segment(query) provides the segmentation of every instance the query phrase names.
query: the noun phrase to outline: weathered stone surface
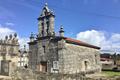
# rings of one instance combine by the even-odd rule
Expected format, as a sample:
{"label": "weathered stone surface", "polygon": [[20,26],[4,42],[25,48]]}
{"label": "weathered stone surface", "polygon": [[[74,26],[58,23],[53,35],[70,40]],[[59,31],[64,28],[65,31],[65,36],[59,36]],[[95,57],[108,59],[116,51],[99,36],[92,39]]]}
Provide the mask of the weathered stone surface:
{"label": "weathered stone surface", "polygon": [[72,75],[68,74],[49,74],[37,72],[34,71],[34,73],[32,70],[28,69],[22,69],[18,68],[20,69],[16,69],[14,73],[13,73],[11,77],[12,77],[12,80],[81,80],[86,79],[83,75],[79,74],[70,74]]}
{"label": "weathered stone surface", "polygon": [[10,36],[9,34],[9,39],[7,35],[4,40],[0,40],[0,74],[3,75],[10,75],[10,74],[13,70],[16,65],[17,67],[18,62],[18,58],[19,52],[18,53],[19,49],[19,44],[16,32],[13,37],[12,33]]}
{"label": "weathered stone surface", "polygon": [[85,76],[81,73],[82,74],[78,73],[80,74],[52,74],[44,73],[33,71],[30,69],[24,69],[18,68],[18,70],[17,68],[11,77],[11,79],[4,79],[4,78],[1,80],[120,80],[120,76],[112,77],[101,77],[93,78],[89,78]]}
{"label": "weathered stone surface", "polygon": [[[76,73],[78,73],[82,71],[92,71],[93,69],[96,73],[97,70],[99,72],[101,69],[100,58],[99,53],[100,55],[99,50],[95,49],[82,46],[72,44],[66,43],[64,44],[65,48],[60,50],[58,54],[59,54],[59,60],[60,72],[69,73],[73,73],[71,74]],[[87,61],[88,63],[89,64],[85,66],[84,62]],[[89,69],[87,69],[85,70],[85,67]]]}
{"label": "weathered stone surface", "polygon": [[[59,73],[70,74],[83,72],[88,73],[98,72],[101,70],[99,48],[97,47],[83,42],[84,43],[80,44],[79,45],[80,41],[65,37],[62,35],[63,36],[49,35],[54,33],[54,17],[55,17],[53,13],[52,14],[50,10],[47,5],[43,8],[43,10],[40,17],[38,19],[38,23],[39,29],[38,31],[39,33],[36,39],[35,40],[31,40],[31,42],[29,42],[29,47],[30,51],[29,58],[29,68],[31,68],[33,70],[41,71],[51,73]],[[63,32],[63,27],[61,31]],[[46,10],[48,9],[49,11]]]}

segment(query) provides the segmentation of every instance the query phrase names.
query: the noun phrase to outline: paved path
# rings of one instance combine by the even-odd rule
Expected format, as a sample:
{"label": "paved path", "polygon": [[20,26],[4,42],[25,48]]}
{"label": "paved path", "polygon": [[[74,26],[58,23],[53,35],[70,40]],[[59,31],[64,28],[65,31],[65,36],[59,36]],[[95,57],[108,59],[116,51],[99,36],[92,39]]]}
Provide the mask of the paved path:
{"label": "paved path", "polygon": [[94,73],[96,74],[90,74],[85,76],[87,77],[95,79],[103,78],[107,77],[103,74],[99,73]]}

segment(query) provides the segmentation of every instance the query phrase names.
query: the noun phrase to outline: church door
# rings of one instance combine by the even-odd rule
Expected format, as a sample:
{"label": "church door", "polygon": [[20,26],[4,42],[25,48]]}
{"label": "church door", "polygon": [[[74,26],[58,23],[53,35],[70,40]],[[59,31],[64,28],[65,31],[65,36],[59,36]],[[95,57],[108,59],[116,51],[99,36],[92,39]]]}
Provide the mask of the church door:
{"label": "church door", "polygon": [[41,72],[47,72],[47,62],[41,62],[39,68]]}

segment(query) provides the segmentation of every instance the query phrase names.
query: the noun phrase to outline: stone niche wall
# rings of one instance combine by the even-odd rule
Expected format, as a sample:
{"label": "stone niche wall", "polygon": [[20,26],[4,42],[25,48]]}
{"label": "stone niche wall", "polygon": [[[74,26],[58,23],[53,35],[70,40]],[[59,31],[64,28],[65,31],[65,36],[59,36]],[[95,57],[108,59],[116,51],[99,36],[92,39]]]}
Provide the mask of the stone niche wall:
{"label": "stone niche wall", "polygon": [[19,68],[15,70],[11,76],[12,80],[88,80],[85,78],[86,77],[81,74],[50,74],[38,72],[33,71],[30,69],[25,69]]}
{"label": "stone niche wall", "polygon": [[[100,58],[99,54],[100,56],[99,50],[91,48],[86,47],[73,44],[67,43],[65,43],[65,47],[63,49],[59,50],[59,72],[61,73],[70,74],[79,73],[83,71],[89,71],[99,72],[101,69]],[[85,67],[85,61],[89,63],[87,63],[87,67],[88,69],[86,70]]]}
{"label": "stone niche wall", "polygon": [[17,68],[11,75],[9,78],[9,79],[7,77],[7,76],[3,78],[0,77],[0,80],[115,80],[120,80],[120,76],[110,77],[102,77],[104,76],[101,77],[89,78],[82,74],[53,74],[43,73],[32,71],[31,69]]}

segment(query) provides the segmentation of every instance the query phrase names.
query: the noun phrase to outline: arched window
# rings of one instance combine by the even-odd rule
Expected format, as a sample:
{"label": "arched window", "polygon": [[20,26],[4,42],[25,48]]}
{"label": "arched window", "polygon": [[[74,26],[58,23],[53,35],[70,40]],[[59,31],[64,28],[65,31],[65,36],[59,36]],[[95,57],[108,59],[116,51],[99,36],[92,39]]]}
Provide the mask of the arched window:
{"label": "arched window", "polygon": [[86,71],[88,68],[88,61],[84,61],[85,69]]}
{"label": "arched window", "polygon": [[95,53],[95,62],[97,65],[97,55]]}
{"label": "arched window", "polygon": [[90,62],[88,60],[84,60],[86,61],[83,61],[82,67],[82,71],[85,71],[90,69]]}
{"label": "arched window", "polygon": [[47,27],[46,31],[48,35],[49,33],[49,21],[46,22],[47,26]]}
{"label": "arched window", "polygon": [[41,23],[42,27],[42,36],[44,36],[44,23]]}

